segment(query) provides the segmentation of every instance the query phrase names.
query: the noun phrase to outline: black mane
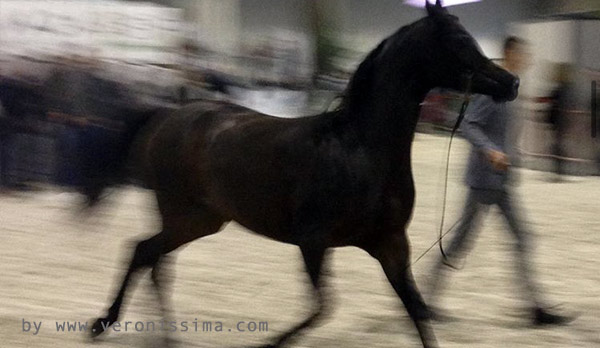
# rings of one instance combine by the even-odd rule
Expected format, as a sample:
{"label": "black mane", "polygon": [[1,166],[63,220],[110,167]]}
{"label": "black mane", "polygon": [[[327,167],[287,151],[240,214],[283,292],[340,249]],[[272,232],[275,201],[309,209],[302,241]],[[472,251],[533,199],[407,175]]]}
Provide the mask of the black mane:
{"label": "black mane", "polygon": [[383,51],[386,44],[389,39],[386,39],[379,44],[375,49],[371,51],[363,61],[359,65],[349,82],[345,93],[343,97],[343,103],[341,104],[341,108],[354,110],[365,103],[363,101],[367,99],[367,95],[372,88],[373,83],[372,82],[376,65],[375,62],[381,52]]}
{"label": "black mane", "polygon": [[359,65],[349,82],[346,90],[343,96],[343,100],[339,108],[354,112],[360,112],[360,108],[365,105],[370,98],[372,92],[374,80],[376,73],[377,61],[384,52],[392,45],[398,46],[406,38],[409,31],[418,22],[404,26],[392,35],[380,42],[376,48],[371,51]]}

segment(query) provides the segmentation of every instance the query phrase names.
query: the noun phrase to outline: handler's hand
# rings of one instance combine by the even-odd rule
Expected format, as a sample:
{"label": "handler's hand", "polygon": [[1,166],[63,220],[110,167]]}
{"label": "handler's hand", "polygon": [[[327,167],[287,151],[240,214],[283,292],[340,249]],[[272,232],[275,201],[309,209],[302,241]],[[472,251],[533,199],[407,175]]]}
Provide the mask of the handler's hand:
{"label": "handler's hand", "polygon": [[500,151],[493,150],[489,150],[485,152],[488,159],[492,165],[495,170],[502,171],[506,171],[510,165],[510,162],[507,155],[504,153]]}

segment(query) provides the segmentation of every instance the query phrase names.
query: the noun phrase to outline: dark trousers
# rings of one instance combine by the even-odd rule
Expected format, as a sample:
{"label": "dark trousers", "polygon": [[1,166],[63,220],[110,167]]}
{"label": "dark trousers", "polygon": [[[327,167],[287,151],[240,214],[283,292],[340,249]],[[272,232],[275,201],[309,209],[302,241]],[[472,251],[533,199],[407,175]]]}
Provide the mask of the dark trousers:
{"label": "dark trousers", "polygon": [[0,136],[0,186],[8,187],[13,184],[12,175],[11,175],[13,159],[13,148],[12,135],[7,133],[2,133]]}
{"label": "dark trousers", "polygon": [[77,165],[77,157],[79,149],[80,137],[80,128],[68,126],[64,126],[58,131],[57,146],[57,168],[56,172],[55,183],[62,186],[77,186],[80,182],[80,177]]}
{"label": "dark trousers", "polygon": [[565,162],[564,158],[565,154],[563,143],[563,135],[564,131],[559,127],[555,127],[554,132],[554,143],[552,147],[552,151],[554,156],[554,167],[555,173],[561,175],[565,174]]}
{"label": "dark trousers", "polygon": [[[518,215],[519,209],[508,187],[500,190],[494,190],[470,188],[467,197],[461,220],[446,251],[449,258],[453,264],[467,253],[472,246],[480,222],[491,205],[496,205],[507,223],[511,234],[516,242],[517,270],[526,292],[527,299],[533,302],[535,306],[541,306],[538,297],[537,287],[533,279],[529,255],[531,240],[531,234],[522,223]],[[441,289],[444,275],[442,271],[443,259],[440,259],[434,272],[435,277],[432,288],[434,298]]]}

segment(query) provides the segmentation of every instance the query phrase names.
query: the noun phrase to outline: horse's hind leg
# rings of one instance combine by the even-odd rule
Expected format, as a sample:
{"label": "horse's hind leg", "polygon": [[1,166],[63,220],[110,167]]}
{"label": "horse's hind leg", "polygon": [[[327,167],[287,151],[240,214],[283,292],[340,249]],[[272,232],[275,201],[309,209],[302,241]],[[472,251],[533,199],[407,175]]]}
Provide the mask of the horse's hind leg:
{"label": "horse's hind leg", "polygon": [[305,320],[277,338],[274,344],[264,346],[264,348],[271,347],[280,347],[287,343],[290,343],[293,337],[303,330],[317,323],[317,321],[323,317],[325,313],[326,307],[324,292],[322,286],[320,276],[322,266],[325,255],[326,249],[322,247],[312,246],[300,246],[301,251],[306,270],[309,276],[317,298],[317,307],[313,314]]}
{"label": "horse's hind leg", "polygon": [[424,347],[429,348],[437,347],[436,339],[429,323],[430,313],[417,288],[409,265],[410,255],[410,247],[404,230],[385,237],[376,244],[365,249],[379,261],[387,277],[395,291],[401,299],[410,317],[416,326]]}
{"label": "horse's hind leg", "polygon": [[137,243],[134,253],[124,278],[112,304],[107,311],[107,315],[96,320],[92,327],[91,336],[95,337],[104,332],[107,328],[118,320],[121,309],[126,292],[136,272],[142,268],[148,267],[152,268],[152,281],[158,292],[160,305],[163,315],[167,313],[166,299],[161,283],[163,269],[161,259],[167,254],[182,245],[198,238],[218,232],[224,221],[221,217],[204,210],[195,209],[192,213],[165,214],[163,209],[163,231],[147,239]]}
{"label": "horse's hind leg", "polygon": [[105,317],[97,319],[92,328],[91,336],[95,337],[101,334],[111,325],[118,320],[120,311],[126,291],[135,273],[142,267],[152,267],[157,263],[162,253],[163,245],[164,232],[161,232],[148,239],[138,242],[135,248],[131,262],[121,284],[121,286],[114,300]]}
{"label": "horse's hind leg", "polygon": [[162,255],[157,263],[152,267],[151,274],[151,279],[152,283],[157,295],[160,308],[163,318],[165,322],[170,322],[170,308],[168,304],[168,296],[166,296],[167,290],[167,283],[168,279],[166,266],[168,266],[170,259],[169,261],[171,255]]}

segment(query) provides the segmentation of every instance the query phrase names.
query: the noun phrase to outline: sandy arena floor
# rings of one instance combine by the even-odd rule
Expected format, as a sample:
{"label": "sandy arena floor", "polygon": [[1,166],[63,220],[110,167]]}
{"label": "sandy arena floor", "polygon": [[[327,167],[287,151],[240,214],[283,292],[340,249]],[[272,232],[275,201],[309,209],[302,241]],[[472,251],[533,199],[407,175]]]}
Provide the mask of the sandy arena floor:
{"label": "sandy arena floor", "polygon": [[[547,348],[600,347],[600,207],[600,178],[571,178],[565,183],[549,183],[547,173],[519,170],[523,182],[518,191],[530,226],[536,236],[535,267],[547,298],[566,312],[579,314],[579,318],[567,327],[540,329],[530,327],[515,276],[510,236],[495,211],[489,215],[464,269],[453,274],[442,305],[458,320],[434,325],[441,347],[512,347],[543,347]],[[151,193],[129,188],[112,196],[96,215],[83,220],[76,212],[77,197],[69,193],[47,192],[0,196],[0,347],[92,347],[84,333],[56,332],[56,322],[90,320],[103,312],[129,257],[131,241],[157,231],[155,208]],[[193,332],[189,323],[190,331],[172,334],[179,347],[240,347],[268,342],[270,338],[299,322],[309,311],[308,283],[297,249],[248,233],[236,224],[229,224],[222,233],[197,241],[180,251],[172,267],[175,277],[172,294],[173,320],[223,323],[224,332]],[[420,347],[415,330],[376,261],[355,247],[332,251],[327,278],[334,302],[334,312],[322,326],[306,333],[293,345],[299,347]],[[419,134],[415,140],[414,167],[417,189],[417,202],[413,220],[409,228],[415,258],[435,241],[441,208],[443,161],[447,138]],[[157,321],[161,319],[147,277],[142,277],[127,306],[122,321]],[[456,219],[462,207],[464,190],[461,179],[468,145],[459,139],[453,149],[448,204],[448,222]],[[93,347],[160,347],[162,334],[158,332],[137,332],[130,326],[128,332],[110,332]],[[415,276],[425,294],[432,264],[440,255],[436,247],[414,267]],[[237,332],[235,328],[238,321],[268,322],[269,332]],[[36,335],[32,325],[29,333],[25,322],[43,322]]]}

